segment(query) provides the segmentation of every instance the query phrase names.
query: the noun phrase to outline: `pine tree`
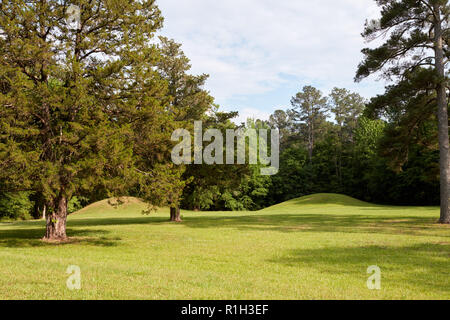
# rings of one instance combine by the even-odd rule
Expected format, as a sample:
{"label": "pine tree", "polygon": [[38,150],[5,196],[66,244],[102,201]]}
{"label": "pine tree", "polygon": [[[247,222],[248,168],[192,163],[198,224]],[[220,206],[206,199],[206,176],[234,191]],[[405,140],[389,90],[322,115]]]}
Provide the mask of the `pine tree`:
{"label": "pine tree", "polygon": [[448,69],[450,54],[449,46],[450,42],[450,27],[449,23],[450,7],[447,0],[399,0],[395,1],[377,0],[377,4],[381,7],[381,19],[377,21],[373,20],[366,23],[366,27],[363,35],[366,40],[373,40],[383,35],[387,36],[387,40],[379,47],[374,49],[367,48],[362,51],[365,57],[357,70],[356,80],[360,80],[374,73],[382,71],[385,78],[392,80],[400,81],[408,74],[420,67],[426,68],[432,71],[434,76],[433,82],[436,95],[435,103],[430,105],[437,112],[438,118],[440,153],[441,209],[440,223],[450,223],[450,166],[448,120],[448,97],[447,92],[449,88]]}
{"label": "pine tree", "polygon": [[298,123],[306,129],[306,136],[309,159],[312,162],[314,148],[317,136],[319,132],[321,123],[326,120],[327,98],[323,96],[321,91],[311,86],[305,86],[302,91],[296,94],[297,95],[290,100],[293,107],[290,114],[294,121]]}
{"label": "pine tree", "polygon": [[[337,138],[334,144],[336,148],[336,161],[335,159],[336,175],[341,187],[343,183],[343,173],[344,149],[352,149],[354,144],[354,139],[353,135],[358,123],[358,119],[364,109],[365,101],[359,94],[350,92],[349,90],[342,88],[334,88],[329,96],[329,109],[334,116],[337,126],[336,132]],[[347,150],[350,156],[352,156],[352,150]]]}

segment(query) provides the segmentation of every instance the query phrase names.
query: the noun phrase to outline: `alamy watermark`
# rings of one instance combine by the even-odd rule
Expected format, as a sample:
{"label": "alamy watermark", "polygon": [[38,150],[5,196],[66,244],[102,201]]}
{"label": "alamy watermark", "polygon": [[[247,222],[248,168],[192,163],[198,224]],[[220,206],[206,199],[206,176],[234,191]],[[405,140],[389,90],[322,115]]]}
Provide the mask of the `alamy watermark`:
{"label": "alamy watermark", "polygon": [[[174,164],[179,165],[183,164],[187,165],[194,164],[220,165],[224,164],[231,165],[242,165],[247,163],[247,150],[248,152],[248,164],[253,165],[260,164],[267,167],[261,168],[261,175],[276,175],[279,170],[279,154],[280,136],[278,130],[256,129],[239,129],[235,130],[227,129],[225,139],[221,130],[215,129],[208,129],[203,132],[203,123],[197,120],[194,124],[194,143],[192,144],[192,137],[190,132],[185,129],[178,129],[173,132],[172,137],[172,141],[179,142],[172,151],[172,160]],[[204,147],[204,142],[211,142],[208,146]],[[194,146],[194,154],[192,157],[192,145]],[[270,132],[270,151],[269,148],[269,130]],[[248,144],[245,142],[248,138]],[[224,152],[224,144],[225,146],[225,155]]]}
{"label": "alamy watermark", "polygon": [[381,290],[381,268],[377,266],[373,265],[375,266],[371,266],[367,269],[367,273],[372,275],[368,278],[367,283],[367,288],[370,290]]}
{"label": "alamy watermark", "polygon": [[69,28],[73,30],[77,30],[80,29],[81,25],[81,11],[79,6],[71,4],[67,9],[66,12],[67,20],[66,18],[66,23],[69,27]]}
{"label": "alamy watermark", "polygon": [[67,268],[66,273],[70,275],[67,280],[66,283],[67,288],[72,291],[75,290],[81,290],[81,268],[75,265],[71,265]]}

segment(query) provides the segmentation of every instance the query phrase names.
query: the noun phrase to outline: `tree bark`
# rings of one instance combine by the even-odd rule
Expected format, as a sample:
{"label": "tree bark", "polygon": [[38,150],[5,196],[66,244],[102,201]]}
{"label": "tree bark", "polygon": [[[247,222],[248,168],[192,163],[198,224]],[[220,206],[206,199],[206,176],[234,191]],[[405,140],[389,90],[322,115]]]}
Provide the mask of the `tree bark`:
{"label": "tree bark", "polygon": [[181,211],[179,207],[180,206],[177,206],[173,208],[170,208],[170,221],[175,222],[182,222],[181,215]]}
{"label": "tree bark", "polygon": [[172,208],[171,206],[170,211],[170,221],[175,222],[176,220],[176,208]]}
{"label": "tree bark", "polygon": [[437,94],[438,115],[439,123],[439,135],[440,157],[440,184],[441,212],[440,223],[445,224],[450,224],[450,203],[449,199],[450,195],[450,172],[449,141],[448,110],[446,93],[445,78],[444,53],[443,48],[443,35],[440,5],[435,3],[434,7],[435,15],[435,26],[434,31],[435,35],[434,40],[435,62],[436,70],[439,76],[439,82],[436,88]]}
{"label": "tree bark", "polygon": [[66,231],[67,209],[67,205],[68,205],[66,197],[62,197],[56,201],[57,206],[56,210],[52,213],[47,215],[47,222],[45,240],[58,241],[63,241],[67,239]]}
{"label": "tree bark", "polygon": [[179,206],[177,206],[176,211],[176,216],[175,221],[178,222],[182,222],[181,215],[181,211]]}

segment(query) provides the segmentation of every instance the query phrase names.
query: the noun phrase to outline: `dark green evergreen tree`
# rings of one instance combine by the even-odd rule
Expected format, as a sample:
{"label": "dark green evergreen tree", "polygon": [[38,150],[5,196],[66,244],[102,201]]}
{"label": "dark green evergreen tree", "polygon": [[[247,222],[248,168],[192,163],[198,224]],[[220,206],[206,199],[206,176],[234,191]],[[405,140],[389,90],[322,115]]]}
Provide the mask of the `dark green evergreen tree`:
{"label": "dark green evergreen tree", "polygon": [[66,240],[66,220],[69,200],[76,195],[88,193],[101,189],[112,195],[123,193],[139,181],[146,199],[154,205],[165,205],[169,193],[176,187],[177,177],[166,160],[170,144],[170,135],[173,124],[172,117],[167,112],[167,84],[154,69],[160,56],[157,48],[151,42],[156,31],[161,27],[162,19],[154,1],[84,0],[73,1],[80,13],[79,17],[67,1],[47,0],[29,2],[12,0],[0,2],[0,81],[2,89],[0,93],[0,180],[7,191],[36,191],[44,197],[47,210],[47,227],[45,238],[49,240]]}

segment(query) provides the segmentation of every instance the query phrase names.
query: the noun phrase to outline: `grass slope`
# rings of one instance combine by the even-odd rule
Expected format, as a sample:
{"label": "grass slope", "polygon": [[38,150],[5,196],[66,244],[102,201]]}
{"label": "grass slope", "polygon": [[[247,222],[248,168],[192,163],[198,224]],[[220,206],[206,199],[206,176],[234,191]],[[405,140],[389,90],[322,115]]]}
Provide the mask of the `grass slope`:
{"label": "grass slope", "polygon": [[[44,223],[40,221],[0,223],[0,299],[338,299],[450,299],[450,227],[435,224],[440,209],[432,207],[399,207],[377,206],[339,195],[320,194],[293,200],[258,212],[223,212],[205,213],[183,212],[184,224],[167,223],[168,211],[164,210],[149,216],[141,215],[144,205],[136,199],[129,199],[118,209],[111,208],[106,201],[94,204],[69,217],[68,232],[73,239],[72,243],[56,245],[47,244],[38,240],[43,234]],[[66,286],[67,275],[65,271],[70,264],[81,267],[82,287],[81,291],[69,291]],[[367,267],[378,264],[382,271],[382,291],[367,290]]]}

